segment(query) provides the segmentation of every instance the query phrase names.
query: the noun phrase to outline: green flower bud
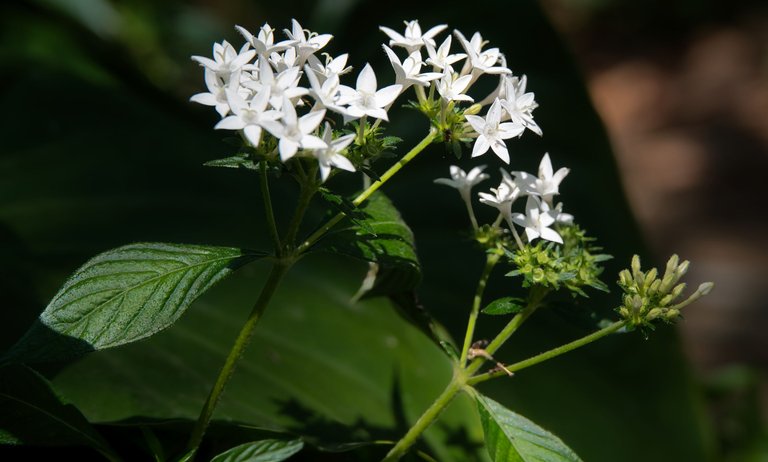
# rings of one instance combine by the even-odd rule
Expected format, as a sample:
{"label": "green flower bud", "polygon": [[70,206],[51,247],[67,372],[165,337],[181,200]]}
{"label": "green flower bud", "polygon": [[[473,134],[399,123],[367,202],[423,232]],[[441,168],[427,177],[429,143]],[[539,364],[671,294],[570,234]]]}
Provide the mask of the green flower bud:
{"label": "green flower bud", "polygon": [[706,282],[701,284],[697,290],[698,293],[703,296],[709,294],[713,288],[715,283],[711,282]]}
{"label": "green flower bud", "polygon": [[658,308],[654,308],[649,311],[646,317],[649,321],[657,318],[663,314],[664,314],[663,310],[662,309],[657,307]]}

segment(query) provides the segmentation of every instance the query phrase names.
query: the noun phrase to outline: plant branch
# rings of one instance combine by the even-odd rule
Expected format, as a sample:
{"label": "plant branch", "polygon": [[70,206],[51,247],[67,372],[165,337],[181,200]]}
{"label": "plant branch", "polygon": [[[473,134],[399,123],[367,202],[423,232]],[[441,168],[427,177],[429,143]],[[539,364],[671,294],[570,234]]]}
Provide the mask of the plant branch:
{"label": "plant branch", "polygon": [[265,160],[260,163],[260,185],[265,208],[265,212],[270,236],[272,240],[278,257],[282,256],[282,245],[277,228],[271,197],[267,172],[267,165]]}
{"label": "plant branch", "polygon": [[[618,321],[598,331],[569,343],[516,363],[505,366],[511,372],[515,372],[548,360],[588,344],[617,331],[626,325],[626,321]],[[494,371],[478,375],[467,380],[468,385],[475,385],[494,378],[508,375],[503,371]]]}
{"label": "plant branch", "polygon": [[500,256],[497,252],[492,251],[487,254],[486,264],[477,286],[468,322],[463,346],[460,358],[460,366],[464,367],[467,361],[468,353],[472,343],[476,323],[480,309],[484,292],[490,275],[493,269],[499,260]]}

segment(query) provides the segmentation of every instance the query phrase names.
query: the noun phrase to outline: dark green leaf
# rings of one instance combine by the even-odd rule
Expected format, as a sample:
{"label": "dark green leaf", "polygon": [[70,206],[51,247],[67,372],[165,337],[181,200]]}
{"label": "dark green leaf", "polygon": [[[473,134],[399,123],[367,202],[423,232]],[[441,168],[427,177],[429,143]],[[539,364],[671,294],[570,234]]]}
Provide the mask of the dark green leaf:
{"label": "dark green leaf", "polygon": [[557,437],[522,416],[507,409],[500,404],[478,393],[476,398],[485,436],[485,444],[489,454],[494,462],[581,462],[580,458]]}
{"label": "dark green leaf", "polygon": [[361,230],[370,234],[374,235],[375,231],[365,219],[366,217],[365,213],[361,211],[349,200],[338,194],[333,193],[326,188],[322,187],[318,189],[318,194],[338,211],[344,213],[349,220],[355,225],[360,227]]}
{"label": "dark green leaf", "polygon": [[523,310],[525,301],[523,299],[514,297],[504,297],[493,301],[486,306],[482,311],[482,313],[493,315],[504,315],[517,313]]}
{"label": "dark green leaf", "polygon": [[242,154],[206,162],[203,165],[211,167],[236,168],[243,168],[253,170],[258,170],[259,168],[258,163],[253,162],[249,157],[248,154]]}
{"label": "dark green leaf", "polygon": [[252,442],[243,444],[229,450],[213,458],[210,462],[279,462],[287,459],[298,452],[303,448],[304,444],[301,439],[291,440],[278,440],[272,439]]}
{"label": "dark green leaf", "polygon": [[21,365],[13,365],[0,369],[0,444],[18,445],[61,446],[82,445],[89,446],[106,455],[113,454],[106,443],[75,406],[63,402],[54,392],[45,378],[34,371]]}
{"label": "dark green leaf", "polygon": [[70,277],[24,336],[3,359],[9,362],[43,362],[67,360],[88,352],[124,345],[150,336],[170,326],[182,315],[195,299],[242,264],[266,255],[262,253],[246,252],[236,248],[156,243],[138,243],[117,248],[103,253],[90,260]]}
{"label": "dark green leaf", "polygon": [[377,263],[379,267],[372,287],[367,291],[367,295],[389,295],[412,291],[421,279],[420,267],[416,253],[412,231],[402,219],[398,211],[385,195],[377,192],[359,207],[360,215],[356,220],[346,219],[332,230],[318,245],[317,249]]}

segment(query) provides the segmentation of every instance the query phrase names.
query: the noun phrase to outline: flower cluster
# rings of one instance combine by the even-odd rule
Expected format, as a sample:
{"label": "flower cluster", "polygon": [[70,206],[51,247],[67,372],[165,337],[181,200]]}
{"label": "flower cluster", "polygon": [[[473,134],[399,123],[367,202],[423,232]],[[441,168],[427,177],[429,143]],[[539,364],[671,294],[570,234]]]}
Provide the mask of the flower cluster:
{"label": "flower cluster", "polygon": [[624,318],[630,327],[653,327],[652,321],[660,319],[670,323],[680,316],[680,310],[700,297],[709,293],[714,285],[710,282],[702,283],[693,294],[683,301],[676,303],[685,289],[686,283],[678,283],[688,270],[690,262],[686,261],[680,262],[679,257],[674,255],[668,260],[663,277],[659,278],[657,269],[653,268],[645,272],[641,270],[639,256],[635,255],[632,260],[630,269],[625,269],[619,273],[619,285],[624,292],[623,304],[615,310]]}
{"label": "flower cluster", "polygon": [[[423,33],[417,20],[406,21],[403,35],[387,27],[379,27],[391,40],[382,46],[394,70],[396,83],[380,88],[376,74],[368,63],[358,72],[355,87],[341,83],[341,77],[353,70],[347,63],[349,54],[331,55],[318,53],[332,40],[331,34],[320,34],[306,30],[294,19],[291,30],[284,30],[285,40],[279,40],[270,24],[264,24],[255,34],[240,26],[235,27],[246,42],[238,49],[226,41],[214,44],[212,58],[192,56],[204,69],[207,91],[193,96],[192,101],[215,108],[222,118],[214,128],[237,131],[252,149],[286,162],[298,155],[317,159],[322,181],[330,175],[332,167],[354,172],[357,166],[346,157],[347,149],[354,140],[359,145],[365,144],[367,119],[376,119],[375,129],[381,121],[388,121],[388,112],[398,96],[413,86],[419,103],[413,103],[430,117],[438,128],[446,133],[456,133],[457,139],[466,142],[475,139],[472,155],[479,156],[491,149],[508,164],[510,157],[503,140],[520,136],[526,128],[538,134],[542,132],[533,119],[532,112],[537,106],[533,93],[526,93],[526,78],[513,76],[498,48],[489,48],[478,32],[468,40],[459,30],[446,37],[439,46],[434,38],[448,27],[440,24]],[[484,73],[499,79],[496,89],[481,102],[463,110],[456,107],[456,103],[474,103],[474,98],[466,93]],[[324,122],[335,115],[343,120],[340,126],[356,123],[356,130],[332,130]],[[454,35],[463,50],[458,53],[451,50]],[[485,117],[476,115],[484,105],[491,105]],[[407,56],[400,58],[394,49],[403,48]]]}
{"label": "flower cluster", "polygon": [[[506,222],[516,239],[519,249],[523,247],[522,242],[517,233],[516,226],[522,227],[528,243],[538,238],[562,244],[564,239],[553,226],[560,224],[572,224],[573,216],[562,211],[562,202],[554,205],[553,197],[559,193],[559,185],[569,172],[568,168],[561,168],[554,173],[549,155],[545,154],[540,162],[538,176],[520,171],[507,172],[501,168],[502,180],[498,187],[490,189],[490,193],[484,192],[479,193],[479,201],[499,210],[499,217]],[[458,189],[469,211],[473,225],[477,230],[476,221],[472,209],[470,194],[471,188],[490,176],[483,173],[485,166],[477,167],[467,173],[455,166],[451,166],[451,179],[436,179],[436,183],[448,185]],[[512,206],[519,198],[527,196],[524,213],[512,213]]]}

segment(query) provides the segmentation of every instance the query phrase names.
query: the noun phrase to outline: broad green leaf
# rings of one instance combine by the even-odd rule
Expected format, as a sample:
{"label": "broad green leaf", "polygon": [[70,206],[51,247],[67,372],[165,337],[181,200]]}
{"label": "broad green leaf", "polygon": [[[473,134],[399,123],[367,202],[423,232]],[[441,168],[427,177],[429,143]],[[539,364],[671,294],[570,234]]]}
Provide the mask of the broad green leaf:
{"label": "broad green leaf", "polygon": [[63,402],[55,393],[46,379],[31,369],[20,365],[12,365],[0,369],[0,441],[0,445],[73,446],[89,446],[106,455],[113,453],[107,444],[75,406]]}
{"label": "broad green leaf", "polygon": [[524,299],[513,297],[502,297],[504,298],[497,299],[488,304],[482,311],[482,313],[493,315],[503,315],[517,313],[521,311],[524,307]]}
{"label": "broad green leaf", "polygon": [[210,462],[280,462],[289,458],[300,451],[304,445],[303,441],[299,439],[293,440],[278,440],[272,439],[252,442],[243,444],[233,448],[213,458]]}
{"label": "broad green leaf", "polygon": [[181,316],[195,299],[242,264],[264,256],[264,253],[246,252],[236,248],[156,243],[137,243],[110,250],[93,258],[75,272],[66,282],[26,334],[3,359],[10,362],[43,362],[67,360],[88,352],[124,345],[150,336],[170,326]]}
{"label": "broad green leaf", "polygon": [[205,166],[213,167],[232,168],[242,168],[250,170],[258,170],[259,168],[258,164],[253,161],[248,154],[243,154],[209,161],[204,163]]}
{"label": "broad green leaf", "polygon": [[476,399],[485,435],[485,444],[489,454],[494,462],[581,462],[580,458],[557,437],[524,417],[509,410],[495,401],[476,392]]}
{"label": "broad green leaf", "polygon": [[358,208],[358,213],[333,228],[320,242],[316,248],[376,263],[378,267],[372,287],[367,291],[367,295],[392,295],[412,291],[421,279],[419,260],[416,254],[413,233],[390,200],[382,193],[378,192],[373,195]]}

